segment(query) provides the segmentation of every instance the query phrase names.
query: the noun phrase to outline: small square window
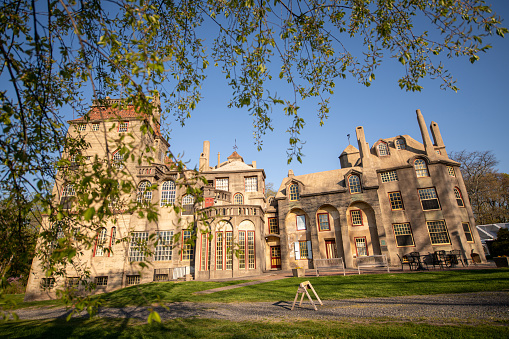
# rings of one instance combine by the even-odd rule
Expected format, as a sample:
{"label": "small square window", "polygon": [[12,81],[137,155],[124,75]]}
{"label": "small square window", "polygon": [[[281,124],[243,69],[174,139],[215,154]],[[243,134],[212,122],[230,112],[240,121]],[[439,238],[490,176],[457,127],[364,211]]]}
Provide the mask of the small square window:
{"label": "small square window", "polygon": [[455,174],[454,168],[451,166],[447,166],[447,169],[449,176],[453,177],[457,176]]}
{"label": "small square window", "polygon": [[95,277],[94,281],[96,286],[99,287],[103,287],[107,286],[108,280],[108,276],[97,276],[99,277]]}
{"label": "small square window", "polygon": [[79,133],[80,132],[86,131],[86,124],[79,124],[77,126],[76,124],[76,129]]}
{"label": "small square window", "polygon": [[272,234],[279,234],[279,230],[278,223],[276,218],[270,218],[268,219],[269,225],[269,233]]}
{"label": "small square window", "polygon": [[305,215],[297,215],[296,218],[296,223],[297,231],[304,230],[306,230],[306,222]]}
{"label": "small square window", "polygon": [[229,189],[229,182],[228,178],[220,178],[216,179],[216,189],[219,190],[228,191]]}
{"label": "small square window", "polygon": [[136,285],[140,284],[141,280],[141,276],[139,275],[127,275],[126,278],[126,285],[130,286],[132,285]]}
{"label": "small square window", "polygon": [[328,213],[320,213],[322,214],[318,214],[319,227],[320,231],[328,231],[330,230],[329,217]]}
{"label": "small square window", "polygon": [[258,190],[258,184],[257,177],[246,177],[245,180],[245,192],[257,192]]}
{"label": "small square window", "polygon": [[380,173],[382,182],[387,182],[398,181],[398,179],[396,171],[386,171],[388,172],[384,172]]}
{"label": "small square window", "polygon": [[402,210],[404,209],[402,200],[401,193],[399,192],[390,192],[389,195],[389,197],[391,205],[391,209],[394,210]]}
{"label": "small square window", "polygon": [[92,131],[99,131],[99,123],[93,123],[92,126]]}
{"label": "small square window", "polygon": [[127,122],[121,122],[119,123],[119,127],[118,132],[120,133],[127,132],[128,130],[128,126],[129,122],[125,121]]}
{"label": "small square window", "polygon": [[396,149],[401,150],[405,150],[406,148],[406,144],[404,139],[403,139],[400,138],[395,140],[395,145]]}
{"label": "small square window", "polygon": [[50,289],[54,288],[55,284],[55,278],[51,278],[52,277],[48,278],[42,278],[41,281],[41,288],[44,289]]}

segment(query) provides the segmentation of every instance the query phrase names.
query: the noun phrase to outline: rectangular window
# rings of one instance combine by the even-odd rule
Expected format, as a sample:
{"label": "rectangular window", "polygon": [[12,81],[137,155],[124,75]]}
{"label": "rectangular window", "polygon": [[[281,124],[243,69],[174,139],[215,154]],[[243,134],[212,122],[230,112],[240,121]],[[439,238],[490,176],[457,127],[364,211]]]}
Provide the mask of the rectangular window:
{"label": "rectangular window", "polygon": [[127,121],[123,122],[121,122],[119,123],[119,127],[118,132],[120,133],[129,131],[128,130],[128,126],[129,122]]}
{"label": "rectangular window", "polygon": [[140,261],[145,261],[145,256],[146,248],[148,237],[148,232],[133,232],[131,236],[131,240],[129,246],[129,262]]}
{"label": "rectangular window", "polygon": [[193,256],[193,244],[190,243],[190,239],[191,237],[192,231],[188,230],[184,230],[183,233],[182,261],[192,260]]}
{"label": "rectangular window", "polygon": [[423,210],[433,210],[440,209],[440,206],[438,198],[436,193],[435,188],[425,188],[423,189],[418,189],[418,191],[422,206]]}
{"label": "rectangular window", "polygon": [[304,230],[306,230],[306,224],[305,215],[297,215],[296,218],[296,223],[297,231]]}
{"label": "rectangular window", "polygon": [[355,238],[355,242],[357,254],[357,256],[367,256],[368,254],[368,252],[366,244],[366,239],[365,237],[361,237],[359,238]]}
{"label": "rectangular window", "polygon": [[318,213],[319,229],[321,231],[329,231],[330,229],[329,218],[329,214],[327,213],[320,213],[319,215]]}
{"label": "rectangular window", "polygon": [[169,281],[170,279],[170,269],[168,268],[164,268],[160,269],[154,269],[154,276],[153,281],[159,282],[160,281]]}
{"label": "rectangular window", "polygon": [[381,181],[385,183],[386,182],[398,181],[398,179],[396,171],[386,171],[388,172],[384,172],[380,173],[381,179]]}
{"label": "rectangular window", "polygon": [[216,270],[222,270],[223,268],[223,232],[216,232]]}
{"label": "rectangular window", "polygon": [[208,240],[209,234],[202,234],[201,237],[201,248],[200,269],[201,271],[205,271],[209,269],[208,264]]}
{"label": "rectangular window", "polygon": [[232,231],[226,231],[225,234],[225,246],[226,246],[225,250],[226,256],[225,269],[228,270],[232,270],[233,268],[233,240]]}
{"label": "rectangular window", "polygon": [[359,226],[363,225],[361,210],[351,210],[350,212],[352,224],[354,226]]}
{"label": "rectangular window", "polygon": [[65,281],[65,286],[69,288],[77,288],[79,285],[79,281],[80,281],[79,277],[67,277]]}
{"label": "rectangular window", "polygon": [[140,284],[141,280],[141,276],[139,275],[127,275],[126,278],[126,284],[127,286],[136,285]]}
{"label": "rectangular window", "polygon": [[255,255],[255,232],[253,231],[248,231],[247,234],[247,245],[248,265],[248,269],[254,269],[256,268]]}
{"label": "rectangular window", "polygon": [[41,281],[41,288],[44,289],[50,289],[54,288],[55,284],[55,278],[49,277],[51,278],[42,278]]}
{"label": "rectangular window", "polygon": [[107,286],[108,280],[108,276],[99,276],[94,278],[95,285],[98,287],[102,287]]}
{"label": "rectangular window", "polygon": [[173,231],[158,231],[156,233],[158,240],[154,255],[154,261],[168,261],[172,260],[172,245]]}
{"label": "rectangular window", "polygon": [[99,131],[99,123],[93,123],[92,126],[92,131]]}
{"label": "rectangular window", "polygon": [[430,235],[432,245],[450,244],[450,240],[445,222],[444,220],[441,220],[437,221],[428,221],[427,223],[428,231]]}
{"label": "rectangular window", "polygon": [[269,228],[269,234],[279,234],[279,230],[278,223],[276,218],[268,218]]}
{"label": "rectangular window", "polygon": [[76,129],[79,133],[80,132],[86,131],[86,124],[78,124],[76,125]]}
{"label": "rectangular window", "polygon": [[399,192],[390,192],[389,195],[389,197],[391,205],[391,209],[394,210],[402,210],[404,209],[402,200],[401,193]]}
{"label": "rectangular window", "polygon": [[463,222],[462,225],[465,235],[467,242],[473,243],[474,241],[469,224],[468,222]]}
{"label": "rectangular window", "polygon": [[246,239],[246,231],[239,231],[239,258],[238,256],[239,262],[239,269],[245,269],[246,267],[245,257]]}
{"label": "rectangular window", "polygon": [[393,224],[393,228],[396,240],[397,246],[398,247],[402,247],[415,246],[415,245],[410,225],[409,223],[401,223],[399,224]]}
{"label": "rectangular window", "polygon": [[245,192],[257,192],[258,190],[258,184],[257,177],[246,177],[245,180]]}
{"label": "rectangular window", "polygon": [[457,176],[455,174],[454,168],[451,166],[447,166],[447,169],[449,176],[453,177]]}
{"label": "rectangular window", "polygon": [[308,254],[307,241],[299,241],[299,245],[300,257],[302,259],[306,259],[308,258]]}
{"label": "rectangular window", "polygon": [[229,187],[228,178],[222,178],[220,179],[216,179],[216,188],[217,190],[221,190],[228,191],[229,189]]}

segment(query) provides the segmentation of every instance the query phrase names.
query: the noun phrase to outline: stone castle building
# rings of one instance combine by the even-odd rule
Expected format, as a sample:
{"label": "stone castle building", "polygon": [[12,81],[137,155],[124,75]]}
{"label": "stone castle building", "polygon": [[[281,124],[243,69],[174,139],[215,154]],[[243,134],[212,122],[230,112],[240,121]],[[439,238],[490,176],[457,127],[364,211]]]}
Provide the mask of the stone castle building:
{"label": "stone castle building", "polygon": [[[432,142],[421,113],[417,111],[423,144],[406,135],[379,140],[370,148],[366,142],[363,127],[356,127],[358,149],[350,145],[340,154],[341,169],[297,176],[290,170],[274,197],[265,198],[265,171],[257,168],[255,161],[248,165],[236,151],[222,162],[218,153],[217,166],[211,166],[210,143],[205,141],[199,160],[198,173],[207,180],[193,184],[203,192],[203,201],[196,201],[182,181],[192,182],[197,172],[176,169],[168,159],[169,144],[160,133],[158,106],[154,105],[154,119],[150,121],[136,112],[132,107],[114,110],[95,101],[86,119],[81,118],[70,121],[69,135],[81,134],[90,146],[81,154],[88,162],[111,154],[111,162],[126,171],[139,189],[126,199],[153,203],[159,215],[156,222],[119,208],[108,223],[98,231],[95,245],[83,252],[80,264],[89,267],[98,292],[109,291],[135,284],[184,278],[202,280],[253,276],[269,270],[286,270],[296,267],[313,268],[313,259],[342,257],[347,268],[356,267],[356,257],[385,254],[392,265],[399,265],[398,256],[414,251],[425,253],[441,250],[460,249],[466,256],[472,251],[484,256],[458,163],[449,159],[437,123],[431,122]],[[53,298],[55,287],[78,279],[70,268],[65,277],[46,277],[41,268],[41,259],[36,258],[33,262],[24,300]],[[76,193],[60,172],[53,193],[62,204],[69,204]],[[117,138],[128,138],[136,156],[150,156],[155,162],[125,160],[121,150],[115,150]],[[150,256],[145,256],[140,246],[154,236],[159,239]],[[152,265],[141,274],[137,262],[148,260]],[[150,124],[151,133],[142,134],[139,128]],[[42,228],[47,230],[56,227],[47,223]],[[173,208],[180,200],[182,205],[180,209]],[[116,241],[128,237],[128,242]],[[69,159],[74,155],[62,154]],[[108,106],[116,101],[109,99]]]}

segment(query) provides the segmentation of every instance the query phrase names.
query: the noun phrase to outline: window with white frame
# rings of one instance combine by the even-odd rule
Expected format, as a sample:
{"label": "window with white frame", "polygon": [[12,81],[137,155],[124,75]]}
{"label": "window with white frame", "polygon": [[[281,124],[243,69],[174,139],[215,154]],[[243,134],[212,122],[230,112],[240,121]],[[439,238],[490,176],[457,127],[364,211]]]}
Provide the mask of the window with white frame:
{"label": "window with white frame", "polygon": [[239,269],[245,269],[246,267],[246,240],[246,231],[239,231],[239,258],[238,256],[239,264]]}
{"label": "window with white frame", "polygon": [[406,149],[406,144],[404,139],[400,138],[399,138],[397,139],[396,139],[394,143],[395,143],[395,148],[399,150],[403,150]]}
{"label": "window with white frame", "polygon": [[244,203],[243,196],[241,193],[236,193],[234,196],[234,204],[238,204],[242,205]]}
{"label": "window with white frame", "polygon": [[121,154],[119,150],[118,150],[114,152],[112,157],[113,163],[114,166],[119,169],[123,169],[124,166],[123,161],[124,163],[124,158],[122,154]]}
{"label": "window with white frame", "polygon": [[99,131],[99,123],[93,123],[92,126],[92,131]]}
{"label": "window with white frame", "polygon": [[225,234],[225,253],[226,257],[225,264],[225,269],[228,270],[232,270],[233,268],[233,232],[231,231],[226,231]]}
{"label": "window with white frame", "polygon": [[349,186],[349,190],[351,194],[360,193],[362,192],[361,188],[360,177],[357,175],[350,175],[348,179]]}
{"label": "window with white frame", "polygon": [[455,196],[457,203],[457,205],[460,207],[465,207],[464,204],[464,203],[460,190],[456,187],[455,186],[454,191]]}
{"label": "window with white frame", "polygon": [[432,245],[450,244],[450,240],[445,222],[444,220],[441,220],[437,221],[427,221],[427,225]]}
{"label": "window with white frame", "polygon": [[311,241],[298,241],[294,243],[295,259],[297,260],[308,259],[312,259],[312,254]]}
{"label": "window with white frame", "polygon": [[353,226],[359,226],[363,225],[362,213],[361,210],[352,210],[350,211],[351,221]]}
{"label": "window with white frame", "polygon": [[129,262],[145,261],[145,255],[148,237],[148,232],[133,232],[131,236],[131,240],[129,244]]}
{"label": "window with white frame", "polygon": [[141,280],[141,276],[139,275],[127,275],[126,278],[126,285],[129,286],[136,285],[140,284]]}
{"label": "window with white frame", "polygon": [[388,147],[387,143],[383,142],[380,142],[377,147],[379,156],[386,156],[390,155],[389,151],[389,147]]}
{"label": "window with white frame", "polygon": [[192,231],[190,230],[185,230],[181,233],[183,233],[183,241],[182,256],[182,260],[185,261],[192,260],[194,252],[193,249],[193,245],[191,242]]}
{"label": "window with white frame", "polygon": [[297,184],[293,183],[289,185],[289,192],[290,192],[289,196],[289,200],[291,201],[295,201],[299,199],[299,189]]}
{"label": "window with white frame", "polygon": [[151,201],[152,199],[152,192],[150,188],[151,185],[149,181],[143,181],[139,184],[138,188],[137,197],[137,201],[140,203],[147,203]]}
{"label": "window with white frame", "polygon": [[101,228],[96,238],[95,251],[94,257],[95,256],[103,256],[104,254],[104,248],[106,244],[106,241],[107,231],[105,227]]}
{"label": "window with white frame", "polygon": [[182,208],[183,206],[182,214],[185,215],[192,215],[194,211],[194,207],[195,199],[193,195],[189,194],[186,194],[182,199]]}
{"label": "window with white frame", "polygon": [[366,238],[364,237],[357,237],[359,238],[355,238],[355,241],[357,256],[367,256],[368,254],[367,246],[366,245]]}
{"label": "window with white frame", "polygon": [[223,233],[223,231],[216,232],[216,270],[223,270],[223,257],[224,251],[223,253],[224,244],[223,237]]}
{"label": "window with white frame", "polygon": [[258,190],[258,182],[257,177],[245,177],[245,192],[257,192]]}
{"label": "window with white frame", "polygon": [[397,172],[395,171],[385,171],[387,172],[382,172],[380,173],[381,179],[381,181],[385,183],[386,182],[398,181]]}
{"label": "window with white frame", "polygon": [[455,174],[454,167],[450,166],[447,166],[448,175],[452,177],[453,177],[457,176]]}
{"label": "window with white frame", "polygon": [[172,260],[172,245],[173,231],[156,231],[157,240],[157,244],[155,248],[154,257],[154,261],[168,261]]}
{"label": "window with white frame", "polygon": [[119,127],[118,132],[121,133],[126,132],[128,131],[128,127],[129,123],[128,121],[124,121],[119,123]]}
{"label": "window with white frame", "polygon": [[174,182],[170,180],[168,181],[164,181],[161,188],[161,193],[160,206],[172,205],[175,203],[176,191],[176,186]]}
{"label": "window with white frame", "polygon": [[426,188],[422,189],[418,189],[418,192],[423,210],[435,210],[440,209],[440,206],[438,198],[436,192],[435,188]]}
{"label": "window with white frame", "polygon": [[200,254],[201,252],[200,263],[200,269],[201,271],[205,271],[209,270],[209,260],[208,256],[210,240],[209,238],[209,234],[201,234],[201,249]]}
{"label": "window with white frame", "polygon": [[306,220],[305,215],[297,215],[296,218],[296,225],[297,231],[306,230]]}
{"label": "window with white frame", "polygon": [[228,191],[229,189],[229,179],[227,178],[219,178],[217,179],[216,180],[216,188],[217,190],[221,190]]}
{"label": "window with white frame", "polygon": [[255,231],[247,231],[247,253],[248,265],[248,269],[255,269],[256,267],[255,246]]}
{"label": "window with white frame", "polygon": [[416,173],[416,175],[418,178],[423,177],[428,177],[429,175],[426,162],[422,159],[416,159],[414,162],[414,166]]}
{"label": "window with white frame", "polygon": [[413,236],[410,225],[409,223],[399,223],[397,224],[393,224],[393,228],[394,234],[396,239],[397,247],[404,247],[415,246]]}

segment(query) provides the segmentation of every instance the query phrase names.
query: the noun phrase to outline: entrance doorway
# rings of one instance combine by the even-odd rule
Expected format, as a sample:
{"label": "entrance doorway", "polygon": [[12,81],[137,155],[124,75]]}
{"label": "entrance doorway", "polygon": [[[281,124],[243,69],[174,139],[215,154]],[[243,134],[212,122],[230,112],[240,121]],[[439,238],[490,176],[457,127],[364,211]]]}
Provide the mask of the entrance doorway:
{"label": "entrance doorway", "polygon": [[325,240],[326,254],[327,259],[333,258],[337,258],[337,253],[336,249],[335,240],[333,239],[329,240]]}
{"label": "entrance doorway", "polygon": [[270,247],[271,257],[271,268],[274,269],[280,269],[281,267],[281,251],[280,246],[272,246]]}

